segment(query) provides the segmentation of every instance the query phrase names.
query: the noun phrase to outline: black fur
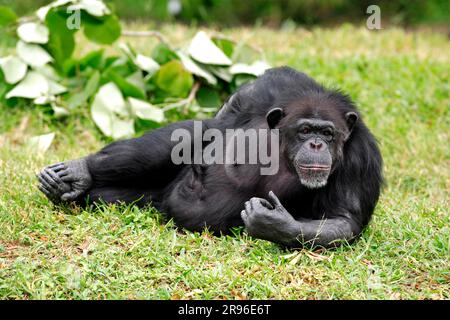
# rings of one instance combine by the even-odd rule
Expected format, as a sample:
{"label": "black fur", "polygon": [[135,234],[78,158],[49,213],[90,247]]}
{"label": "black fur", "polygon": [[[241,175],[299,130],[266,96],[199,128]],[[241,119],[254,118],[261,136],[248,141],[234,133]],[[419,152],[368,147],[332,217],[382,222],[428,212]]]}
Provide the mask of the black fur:
{"label": "black fur", "polygon": [[[262,176],[250,165],[235,166],[235,180],[225,174],[224,165],[174,165],[170,157],[172,148],[176,143],[169,140],[174,129],[183,128],[193,132],[193,121],[176,123],[148,133],[141,137],[112,143],[97,153],[87,157],[87,166],[92,179],[91,187],[77,201],[81,203],[86,200],[113,202],[120,201],[129,202],[136,201],[142,205],[152,202],[154,206],[174,220],[177,225],[192,230],[200,230],[206,227],[216,233],[226,233],[233,227],[245,224],[251,235],[291,246],[307,242],[330,247],[337,240],[350,240],[357,236],[369,222],[380,194],[382,183],[382,160],[376,141],[363,122],[350,98],[340,92],[326,89],[304,74],[286,67],[270,69],[255,81],[240,88],[224,105],[214,118],[203,122],[203,129],[214,128],[224,131],[228,128],[268,128],[266,117],[272,108],[280,108],[283,112],[270,117],[271,122],[283,115],[275,127],[281,131],[280,170],[275,176]],[[319,189],[309,189],[302,185],[287,156],[287,144],[292,143],[292,139],[283,134],[283,128],[302,118],[327,120],[332,122],[341,132],[335,147],[330,146],[335,157],[327,184]],[[359,117],[352,127],[345,115],[354,111],[351,121]],[[269,191],[273,191],[270,202],[265,200]],[[58,197],[55,191],[47,190],[46,194]],[[74,182],[67,178],[68,184]],[[278,198],[281,204],[277,205]]]}

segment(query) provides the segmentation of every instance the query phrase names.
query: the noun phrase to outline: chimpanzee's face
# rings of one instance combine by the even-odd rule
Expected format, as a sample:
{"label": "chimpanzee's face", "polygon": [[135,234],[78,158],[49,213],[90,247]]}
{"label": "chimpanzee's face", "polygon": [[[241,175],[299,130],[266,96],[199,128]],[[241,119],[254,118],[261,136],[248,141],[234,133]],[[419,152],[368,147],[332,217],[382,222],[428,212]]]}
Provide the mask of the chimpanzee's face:
{"label": "chimpanzee's face", "polygon": [[[282,138],[282,146],[289,165],[298,174],[301,184],[309,188],[314,189],[322,187],[326,185],[330,175],[338,161],[342,159],[344,143],[349,137],[353,127],[358,118],[356,112],[349,112],[341,115],[336,112],[331,117],[325,118],[319,116],[319,113],[313,112],[314,116],[306,116],[299,114],[291,114],[285,117],[284,112],[282,108],[273,108],[267,115],[267,119],[270,128],[279,127]],[[298,110],[303,111],[299,107]]]}
{"label": "chimpanzee's face", "polygon": [[306,119],[300,119],[294,124],[286,128],[284,134],[287,141],[286,150],[289,161],[297,173],[302,184],[307,187],[313,189],[325,186],[338,152],[342,147],[339,143],[340,139],[336,139],[337,132],[335,125],[330,121],[318,119]]}

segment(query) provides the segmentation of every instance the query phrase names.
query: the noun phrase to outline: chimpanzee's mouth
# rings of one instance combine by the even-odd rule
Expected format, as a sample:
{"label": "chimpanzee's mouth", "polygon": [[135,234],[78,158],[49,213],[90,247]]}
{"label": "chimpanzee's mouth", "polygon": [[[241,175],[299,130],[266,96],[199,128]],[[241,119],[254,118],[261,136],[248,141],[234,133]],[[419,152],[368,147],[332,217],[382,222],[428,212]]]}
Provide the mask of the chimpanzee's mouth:
{"label": "chimpanzee's mouth", "polygon": [[314,163],[312,164],[300,164],[296,167],[297,173],[299,176],[301,183],[308,188],[313,189],[319,188],[324,186],[327,184],[327,180],[331,170],[331,166],[324,164]]}
{"label": "chimpanzee's mouth", "polygon": [[305,165],[303,164],[298,166],[301,170],[305,170],[322,171],[326,171],[330,170],[331,167],[328,165],[315,164],[311,164]]}

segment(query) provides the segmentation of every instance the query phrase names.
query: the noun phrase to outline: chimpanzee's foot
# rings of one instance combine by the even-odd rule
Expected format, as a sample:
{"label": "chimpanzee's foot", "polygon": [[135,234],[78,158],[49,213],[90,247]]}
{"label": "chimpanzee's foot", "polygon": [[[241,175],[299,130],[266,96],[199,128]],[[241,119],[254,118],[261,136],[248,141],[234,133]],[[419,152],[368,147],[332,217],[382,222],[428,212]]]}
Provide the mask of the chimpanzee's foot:
{"label": "chimpanzee's foot", "polygon": [[38,187],[50,200],[56,203],[63,201],[73,201],[90,189],[92,185],[92,179],[87,166],[86,160],[84,159],[78,159],[52,165],[43,169],[38,176],[38,179],[40,183]]}

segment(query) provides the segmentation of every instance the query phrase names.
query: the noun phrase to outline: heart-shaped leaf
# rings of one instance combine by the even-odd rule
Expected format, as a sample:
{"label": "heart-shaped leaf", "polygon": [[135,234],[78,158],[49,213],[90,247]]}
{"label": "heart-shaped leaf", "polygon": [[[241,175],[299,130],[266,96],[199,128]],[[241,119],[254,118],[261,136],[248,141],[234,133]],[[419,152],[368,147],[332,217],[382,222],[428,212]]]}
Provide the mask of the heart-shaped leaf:
{"label": "heart-shaped leaf", "polygon": [[157,87],[172,97],[183,97],[187,96],[192,86],[194,81],[192,75],[184,67],[182,63],[178,60],[174,60],[163,65],[154,76]]}
{"label": "heart-shaped leaf", "polygon": [[75,30],[72,30],[67,27],[67,14],[63,11],[59,11],[56,9],[51,9],[46,15],[45,22],[50,31],[49,40],[47,48],[51,54],[54,58],[58,66],[62,69],[63,62],[70,58],[74,50],[75,46],[74,34]]}
{"label": "heart-shaped leaf", "polygon": [[220,96],[218,92],[212,88],[206,87],[201,87],[198,91],[196,95],[196,100],[201,107],[204,108],[219,108],[222,104],[222,102]]}
{"label": "heart-shaped leaf", "polygon": [[40,23],[28,22],[30,23],[25,23],[19,26],[17,30],[17,33],[20,39],[28,43],[33,43],[44,44],[49,41],[49,32],[48,28],[44,25]]}
{"label": "heart-shaped leaf", "polygon": [[39,154],[45,153],[48,150],[52,143],[54,139],[55,135],[55,133],[48,133],[50,134],[46,134],[29,138],[27,142],[27,147]]}
{"label": "heart-shaped leaf", "polygon": [[40,46],[36,44],[32,44],[26,43],[22,41],[18,41],[16,47],[16,51],[19,57],[26,63],[31,66],[35,67],[39,67],[44,65],[54,60],[47,51],[46,51]]}
{"label": "heart-shaped leaf", "polygon": [[6,82],[10,84],[14,84],[23,79],[27,71],[27,65],[18,58],[13,56],[8,56],[0,59],[0,66],[2,70],[5,77]]}
{"label": "heart-shaped leaf", "polygon": [[205,64],[218,65],[231,65],[232,63],[230,59],[225,55],[223,51],[218,48],[210,38],[209,38],[205,32],[199,31],[192,40],[189,46],[188,52],[191,57],[197,61]]}
{"label": "heart-shaped leaf", "polygon": [[165,119],[163,110],[154,106],[147,102],[130,97],[127,99],[133,113],[136,117],[146,120],[150,120],[159,123],[163,122]]}
{"label": "heart-shaped leaf", "polygon": [[176,53],[167,45],[163,43],[159,43],[153,50],[152,53],[152,57],[155,61],[161,65],[162,65],[174,59],[178,59],[178,57]]}
{"label": "heart-shaped leaf", "polygon": [[141,54],[137,54],[135,58],[134,62],[140,69],[145,71],[152,75],[160,68],[159,64],[156,61],[149,57],[145,56]]}
{"label": "heart-shaped leaf", "polygon": [[37,10],[36,14],[41,21],[45,21],[47,14],[52,8],[54,8],[66,5],[67,4],[75,2],[75,0],[58,0],[53,2],[52,2],[48,5],[42,7]]}
{"label": "heart-shaped leaf", "polygon": [[91,114],[93,119],[96,124],[105,135],[116,139],[133,136],[134,132],[134,122],[130,115],[120,90],[114,83],[110,82],[101,87],[95,97],[91,107]]}
{"label": "heart-shaped leaf", "polygon": [[188,56],[179,50],[177,53],[181,60],[181,61],[186,69],[195,75],[205,79],[208,83],[212,85],[216,85],[217,84],[217,80],[212,74],[201,67],[196,63]]}
{"label": "heart-shaped leaf", "polygon": [[262,61],[256,61],[250,65],[248,64],[240,63],[234,64],[234,65],[230,67],[229,72],[232,74],[248,74],[256,76],[258,76],[262,75],[265,71],[266,70],[270,68],[270,67],[266,62]]}
{"label": "heart-shaped leaf", "polygon": [[101,44],[111,44],[119,38],[121,34],[121,28],[120,23],[117,17],[113,15],[108,15],[103,20],[89,19],[84,19],[84,33],[87,38],[94,42]]}
{"label": "heart-shaped leaf", "polygon": [[68,7],[69,10],[84,10],[88,13],[93,16],[100,17],[107,15],[111,13],[107,6],[101,1],[97,0],[81,0],[77,3]]}
{"label": "heart-shaped leaf", "polygon": [[39,73],[34,71],[30,71],[23,80],[10,91],[7,93],[6,98],[8,99],[14,97],[20,97],[32,99],[47,95],[49,91],[49,85],[47,80],[44,76]]}

